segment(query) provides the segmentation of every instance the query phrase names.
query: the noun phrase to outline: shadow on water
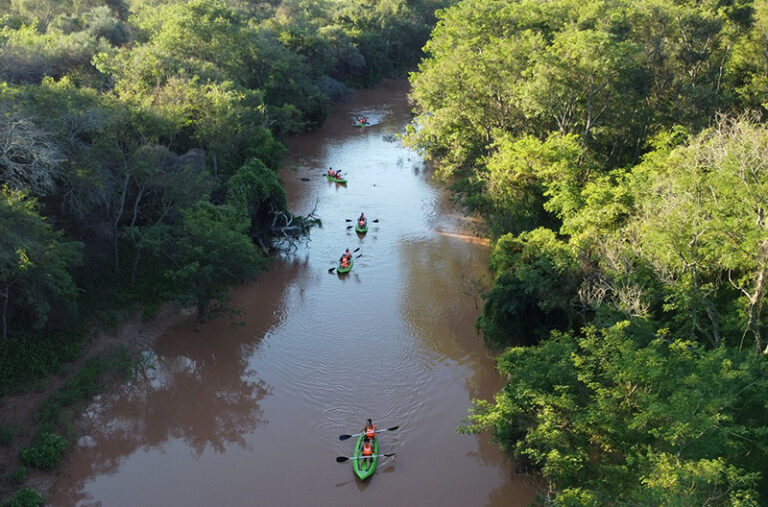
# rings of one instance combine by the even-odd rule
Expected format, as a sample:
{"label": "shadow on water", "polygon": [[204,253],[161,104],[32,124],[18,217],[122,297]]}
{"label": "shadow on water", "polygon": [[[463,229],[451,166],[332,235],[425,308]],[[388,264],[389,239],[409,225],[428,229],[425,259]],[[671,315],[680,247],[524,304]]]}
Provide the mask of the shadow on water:
{"label": "shadow on water", "polygon": [[[240,316],[249,322],[248,332],[239,332],[230,319],[222,318],[204,324],[200,332],[190,333],[194,319],[171,329],[157,341],[153,349],[145,353],[131,380],[95,400],[81,419],[81,439],[67,469],[76,471],[76,476],[86,478],[113,474],[137,453],[168,453],[181,446],[198,459],[205,453],[223,454],[236,447],[244,449],[248,447],[246,435],[268,423],[259,404],[273,391],[249,365],[248,357],[259,347],[263,337],[282,318],[281,297],[263,298],[255,305],[247,299],[253,295],[253,284],[262,284],[265,291],[277,290],[276,294],[283,290],[286,275],[306,262],[295,258],[291,261],[274,262],[269,273],[237,289],[233,295],[233,306],[250,308],[246,316]],[[54,492],[52,505],[78,505],[89,500],[84,481],[71,480]]]}

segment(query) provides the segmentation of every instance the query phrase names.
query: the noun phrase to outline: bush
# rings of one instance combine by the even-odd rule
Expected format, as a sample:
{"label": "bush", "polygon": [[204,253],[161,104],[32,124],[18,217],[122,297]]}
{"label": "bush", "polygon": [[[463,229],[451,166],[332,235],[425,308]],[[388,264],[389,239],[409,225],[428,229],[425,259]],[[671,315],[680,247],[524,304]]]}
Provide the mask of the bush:
{"label": "bush", "polygon": [[21,460],[24,464],[36,467],[42,469],[50,469],[55,467],[61,460],[67,447],[67,441],[62,437],[54,433],[44,432],[37,436],[35,444],[31,447],[22,450],[21,455]]}
{"label": "bush", "polygon": [[7,505],[10,507],[34,507],[43,506],[45,502],[44,497],[39,492],[32,488],[24,488],[16,493],[11,499]]}

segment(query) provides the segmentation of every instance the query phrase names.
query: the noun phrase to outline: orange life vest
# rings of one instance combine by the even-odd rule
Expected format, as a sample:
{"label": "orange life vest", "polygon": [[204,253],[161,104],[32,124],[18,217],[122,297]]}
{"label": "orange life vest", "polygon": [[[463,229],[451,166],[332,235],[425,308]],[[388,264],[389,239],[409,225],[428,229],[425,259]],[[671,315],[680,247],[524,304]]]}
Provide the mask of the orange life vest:
{"label": "orange life vest", "polygon": [[375,434],[375,425],[371,425],[373,426],[366,426],[365,431],[365,436],[367,436],[369,438],[374,438]]}
{"label": "orange life vest", "polygon": [[364,456],[368,456],[372,455],[372,446],[370,442],[366,443],[364,441],[363,446],[363,454]]}
{"label": "orange life vest", "polygon": [[342,260],[342,267],[348,267],[348,258],[346,257],[345,256]]}

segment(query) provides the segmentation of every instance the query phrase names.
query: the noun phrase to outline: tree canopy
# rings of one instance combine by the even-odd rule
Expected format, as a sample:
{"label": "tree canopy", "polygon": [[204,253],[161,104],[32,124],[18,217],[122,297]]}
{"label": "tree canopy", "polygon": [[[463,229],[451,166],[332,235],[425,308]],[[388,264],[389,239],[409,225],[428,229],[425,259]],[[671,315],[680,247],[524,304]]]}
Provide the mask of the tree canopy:
{"label": "tree canopy", "polygon": [[551,487],[546,498],[555,504],[591,505],[622,504],[760,504],[768,494],[768,478],[764,472],[768,407],[759,398],[766,353],[764,303],[768,245],[765,233],[767,110],[766,3],[741,1],[513,0],[464,0],[441,12],[419,69],[410,75],[417,122],[405,140],[435,162],[438,177],[454,182],[469,207],[485,217],[495,241],[490,265],[494,278],[477,325],[489,345],[502,350],[498,365],[508,384],[493,400],[476,400],[464,431],[490,430],[503,449],[539,469]]}

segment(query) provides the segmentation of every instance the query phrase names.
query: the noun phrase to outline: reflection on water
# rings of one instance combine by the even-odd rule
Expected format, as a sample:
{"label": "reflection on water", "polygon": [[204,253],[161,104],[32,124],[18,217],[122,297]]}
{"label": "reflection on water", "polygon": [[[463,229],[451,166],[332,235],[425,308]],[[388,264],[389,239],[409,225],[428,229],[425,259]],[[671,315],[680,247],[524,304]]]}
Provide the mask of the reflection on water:
{"label": "reflection on water", "polygon": [[[323,222],[308,238],[274,259],[268,272],[233,291],[233,302],[243,312],[236,327],[224,319],[207,323],[195,334],[193,319],[169,331],[153,346],[151,363],[131,382],[93,403],[84,422],[84,437],[65,466],[51,494],[52,505],[168,505],[289,506],[365,504],[369,506],[413,505],[424,506],[527,505],[534,497],[534,488],[513,473],[488,437],[456,434],[474,397],[489,398],[504,384],[494,369],[493,359],[472,327],[479,313],[480,293],[488,287],[488,244],[473,235],[474,223],[448,206],[446,193],[434,185],[422,160],[395,139],[410,119],[404,83],[393,83],[358,93],[332,115],[320,131],[289,139],[289,156],[281,174],[291,208],[298,214],[315,213]],[[355,478],[350,463],[335,463],[335,456],[349,456],[354,442],[338,440],[340,434],[359,432],[368,416],[381,428],[398,425],[400,429],[380,434],[380,451],[397,455],[382,462],[365,484]],[[334,268],[344,249],[356,250],[353,271],[340,276]],[[366,236],[347,228],[362,211],[371,220]],[[343,186],[328,182],[323,173],[331,166],[342,171],[350,182]],[[353,128],[354,117],[365,114],[372,123],[368,128]]]}

